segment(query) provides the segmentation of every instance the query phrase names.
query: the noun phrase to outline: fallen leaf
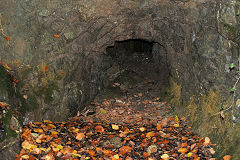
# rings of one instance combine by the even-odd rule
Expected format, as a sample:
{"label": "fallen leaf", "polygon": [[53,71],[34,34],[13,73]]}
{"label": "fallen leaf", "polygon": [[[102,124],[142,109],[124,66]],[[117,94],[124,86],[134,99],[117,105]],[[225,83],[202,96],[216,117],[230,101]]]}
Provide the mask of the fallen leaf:
{"label": "fallen leaf", "polygon": [[10,37],[8,36],[3,37],[8,41],[10,41]]}
{"label": "fallen leaf", "polygon": [[156,134],[153,132],[148,132],[146,135],[147,138],[150,138],[154,136]]}
{"label": "fallen leaf", "polygon": [[162,125],[163,124],[159,123],[157,125],[157,130],[161,130],[162,129]]}
{"label": "fallen leaf", "polygon": [[169,159],[169,158],[168,154],[164,154],[160,156],[162,157],[161,158],[165,160]]}
{"label": "fallen leaf", "polygon": [[84,133],[77,133],[76,139],[78,140],[82,140],[84,137],[85,139],[85,137]]}
{"label": "fallen leaf", "polygon": [[157,146],[156,145],[152,145],[148,147],[148,153],[150,154],[154,152],[157,152]]}
{"label": "fallen leaf", "polygon": [[119,126],[114,124],[112,124],[112,129],[117,130],[119,130]]}
{"label": "fallen leaf", "polygon": [[95,128],[96,131],[99,132],[104,132],[104,128],[100,125],[97,125]]}
{"label": "fallen leaf", "polygon": [[205,139],[203,145],[207,146],[210,142],[210,138],[209,137],[205,137]]}
{"label": "fallen leaf", "polygon": [[54,34],[53,37],[55,38],[59,38],[60,36],[61,35]]}
{"label": "fallen leaf", "polygon": [[177,151],[183,154],[184,154],[189,150],[186,148],[181,148]]}
{"label": "fallen leaf", "polygon": [[215,150],[213,148],[209,148],[211,149],[207,149],[209,150],[211,154],[215,154]]}
{"label": "fallen leaf", "polygon": [[226,155],[222,158],[225,160],[230,160],[231,158],[231,156],[230,155]]}
{"label": "fallen leaf", "polygon": [[139,128],[140,131],[143,132],[146,130],[144,127]]}
{"label": "fallen leaf", "polygon": [[27,155],[22,155],[21,158],[25,159],[29,159],[29,156]]}
{"label": "fallen leaf", "polygon": [[90,155],[91,156],[95,156],[95,151],[92,150],[88,150],[87,154],[88,152]]}
{"label": "fallen leaf", "polygon": [[124,146],[119,149],[120,153],[118,154],[123,155],[127,153],[132,151],[130,150],[133,150],[133,148],[129,146]]}

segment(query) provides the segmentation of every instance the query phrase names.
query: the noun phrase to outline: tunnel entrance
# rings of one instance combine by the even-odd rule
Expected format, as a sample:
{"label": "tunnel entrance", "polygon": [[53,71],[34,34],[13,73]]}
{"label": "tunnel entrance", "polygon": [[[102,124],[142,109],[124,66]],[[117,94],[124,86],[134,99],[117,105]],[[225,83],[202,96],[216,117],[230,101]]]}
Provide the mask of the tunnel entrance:
{"label": "tunnel entrance", "polygon": [[102,96],[111,97],[111,98],[130,95],[138,93],[146,93],[152,96],[162,96],[163,92],[163,88],[166,88],[169,84],[169,75],[170,75],[168,66],[166,49],[161,44],[154,42],[150,42],[146,40],[140,39],[131,39],[123,41],[115,41],[114,46],[110,46],[106,48],[106,54],[111,60],[111,64],[106,73],[108,78],[106,79],[104,84],[105,88],[103,92],[96,97],[102,97],[99,99],[104,99]]}

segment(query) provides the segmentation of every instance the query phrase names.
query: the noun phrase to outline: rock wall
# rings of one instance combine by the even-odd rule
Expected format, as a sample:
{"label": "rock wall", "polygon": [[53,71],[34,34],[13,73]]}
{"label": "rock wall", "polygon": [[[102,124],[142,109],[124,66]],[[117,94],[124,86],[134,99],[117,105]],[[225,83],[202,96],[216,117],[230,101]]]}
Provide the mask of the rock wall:
{"label": "rock wall", "polygon": [[[240,3],[236,0],[154,0],[150,1],[144,0],[117,0],[113,1],[105,0],[67,0],[63,1],[55,0],[44,0],[40,1],[34,0],[2,0],[0,8],[0,29],[1,33],[0,40],[0,61],[11,68],[11,73],[17,77],[19,90],[24,102],[33,108],[25,114],[25,122],[34,120],[49,119],[58,121],[63,120],[80,110],[104,87],[104,79],[106,79],[106,71],[109,66],[109,57],[105,54],[107,46],[113,46],[115,41],[121,41],[131,39],[144,39],[148,41],[157,43],[165,48],[167,54],[168,68],[174,83],[179,87],[181,104],[188,104],[193,94],[197,96],[207,94],[209,90],[220,91],[222,103],[230,98],[229,90],[236,81],[236,73],[229,70],[229,65],[234,62],[238,68],[239,48],[239,10]],[[232,118],[236,122],[240,121],[240,109],[236,107]],[[196,103],[200,103],[200,99],[196,98]],[[239,92],[237,89],[236,98]]]}

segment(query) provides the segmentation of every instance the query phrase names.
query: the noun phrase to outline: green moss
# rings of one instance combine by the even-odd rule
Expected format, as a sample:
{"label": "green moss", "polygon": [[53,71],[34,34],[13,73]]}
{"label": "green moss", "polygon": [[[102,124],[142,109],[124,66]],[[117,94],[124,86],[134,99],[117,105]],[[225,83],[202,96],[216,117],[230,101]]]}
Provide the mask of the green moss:
{"label": "green moss", "polygon": [[11,80],[8,75],[7,71],[5,69],[1,64],[0,67],[0,94],[7,94],[5,93],[12,95],[14,94],[14,89],[13,89]]}
{"label": "green moss", "polygon": [[4,126],[5,131],[3,136],[2,141],[5,140],[6,140],[12,137],[16,137],[17,135],[17,133],[13,131],[10,127],[10,123],[12,116],[12,111],[9,110],[2,119]]}
{"label": "green moss", "polygon": [[45,86],[42,86],[35,89],[35,94],[41,96],[44,100],[44,102],[48,104],[52,102],[53,100],[52,93],[53,95],[54,90],[58,90],[59,88],[56,82],[51,82]]}
{"label": "green moss", "polygon": [[169,83],[170,83],[169,87],[163,90],[164,94],[165,95],[163,99],[173,105],[179,107],[181,106],[181,86],[175,82],[173,78],[171,76],[169,79]]}
{"label": "green moss", "polygon": [[238,34],[239,30],[239,28],[228,24],[226,23],[223,24],[224,29],[228,32],[229,36],[233,39],[235,39]]}
{"label": "green moss", "polygon": [[21,78],[19,79],[26,79],[26,78],[33,70],[34,69],[30,66],[25,65],[25,66],[20,68],[18,72],[19,77]]}
{"label": "green moss", "polygon": [[240,132],[239,134],[240,126],[237,124],[233,125],[231,122],[231,112],[224,112],[225,118],[224,120],[220,119],[220,115],[212,116],[216,113],[220,111],[220,108],[223,104],[228,107],[231,102],[231,98],[225,102],[223,102],[221,97],[221,93],[210,89],[207,95],[203,95],[198,99],[200,99],[198,102],[196,96],[192,96],[186,108],[185,113],[186,117],[190,120],[193,125],[193,128],[202,136],[209,136],[212,142],[217,144],[216,149],[215,147],[216,152],[215,156],[219,158],[224,156],[228,154],[232,156],[232,159],[240,159],[240,154],[239,156],[240,148],[240,142],[239,144],[240,136]]}

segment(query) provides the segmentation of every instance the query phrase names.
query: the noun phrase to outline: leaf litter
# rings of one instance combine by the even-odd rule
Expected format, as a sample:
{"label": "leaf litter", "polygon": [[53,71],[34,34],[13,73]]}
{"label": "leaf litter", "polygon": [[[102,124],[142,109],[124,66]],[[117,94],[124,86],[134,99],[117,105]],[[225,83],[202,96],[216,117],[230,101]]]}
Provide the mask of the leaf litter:
{"label": "leaf litter", "polygon": [[[82,114],[78,113],[77,116],[70,118],[65,122],[54,122],[47,120],[40,122],[34,122],[24,126],[22,137],[22,148],[16,159],[19,160],[26,159],[33,160],[37,159],[54,160],[66,159],[71,160],[83,160],[87,159],[96,160],[177,160],[181,159],[186,160],[200,160],[204,159],[209,160],[215,160],[214,155],[214,148],[215,144],[212,144],[210,138],[206,137],[201,137],[192,132],[191,128],[184,117],[179,117],[171,113],[172,107],[165,102],[161,102],[159,97],[149,96],[148,92],[142,93],[130,94],[121,98],[105,99],[101,102],[94,101],[88,106],[88,110]],[[231,156],[227,155],[223,159],[231,159]],[[92,107],[93,111],[89,111]]]}

